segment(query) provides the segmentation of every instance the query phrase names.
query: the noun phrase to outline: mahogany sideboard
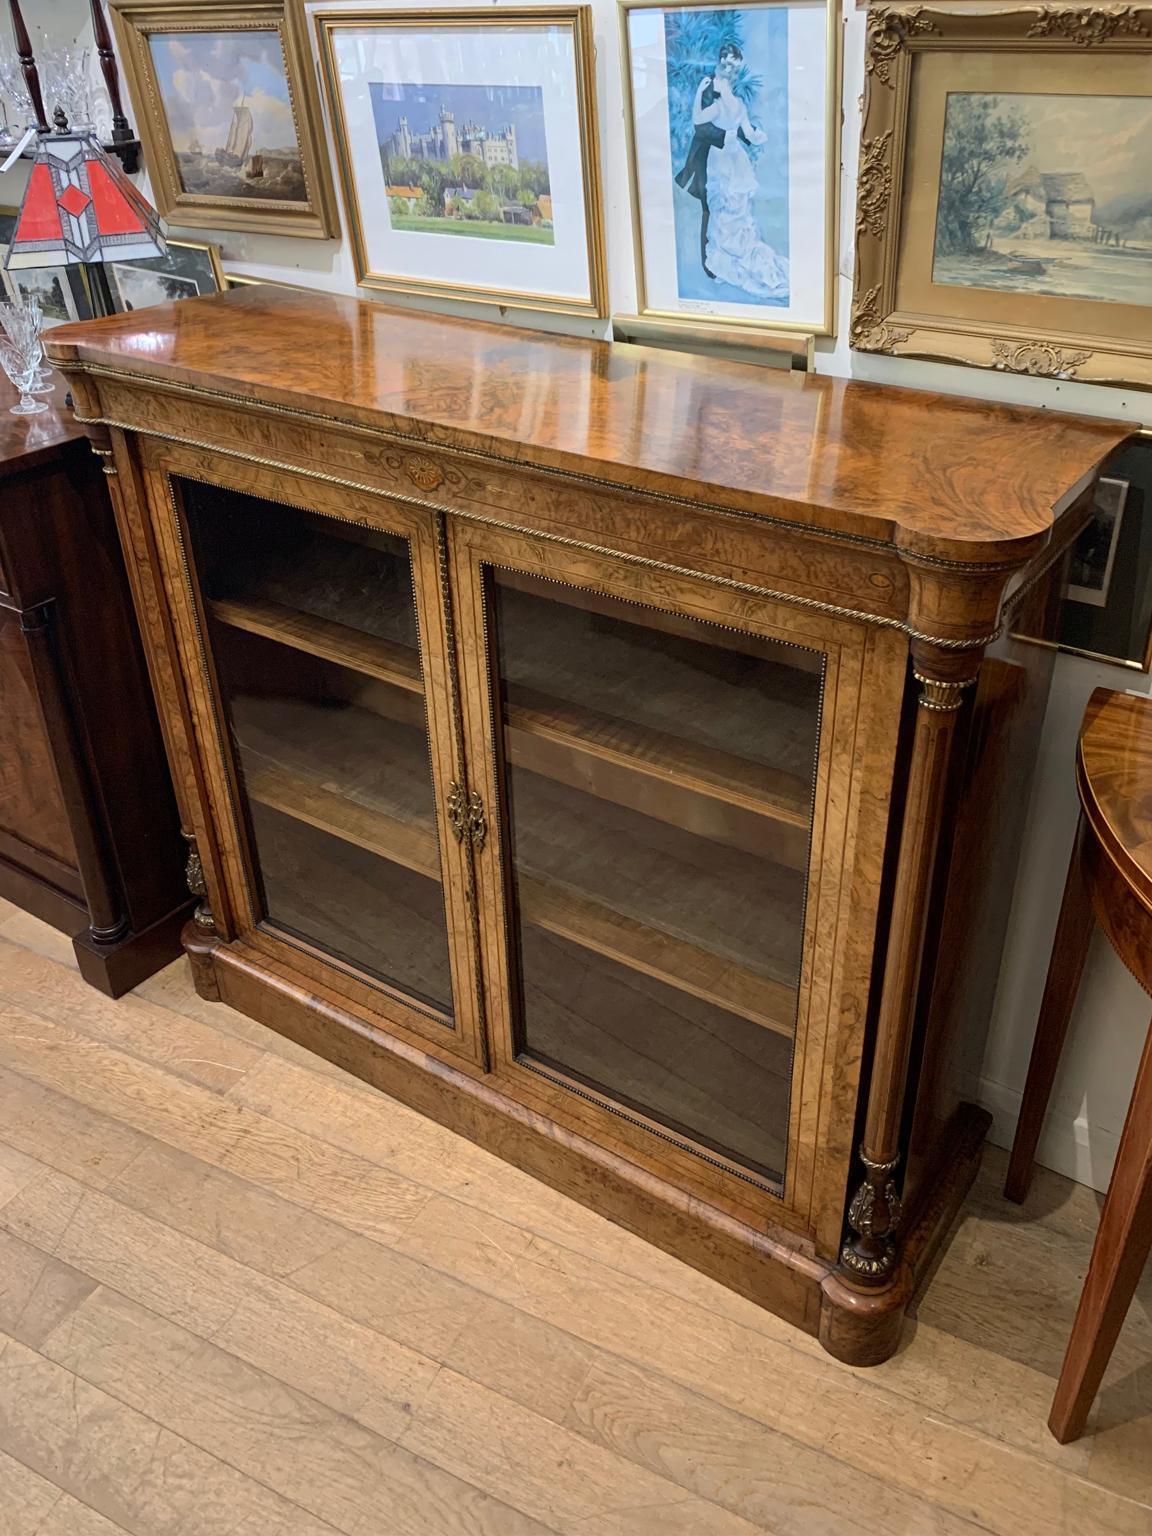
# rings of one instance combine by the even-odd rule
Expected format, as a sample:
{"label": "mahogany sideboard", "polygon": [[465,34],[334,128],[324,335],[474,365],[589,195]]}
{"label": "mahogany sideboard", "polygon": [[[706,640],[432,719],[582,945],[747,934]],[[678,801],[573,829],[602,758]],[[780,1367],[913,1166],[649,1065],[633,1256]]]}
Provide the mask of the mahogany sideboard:
{"label": "mahogany sideboard", "polygon": [[191,911],[182,871],[186,855],[104,475],[58,384],[47,412],[23,419],[9,414],[17,395],[6,382],[0,385],[0,894],[72,936],[79,967],[89,983],[116,997],[180,954],[179,932]]}
{"label": "mahogany sideboard", "polygon": [[1050,633],[1068,546],[1083,525],[1098,468],[1129,430],[1116,424],[440,318],[318,294],[258,287],[55,330],[50,345],[98,452],[111,455],[112,487],[186,826],[194,834],[204,901],[184,937],[199,992],[245,1011],[790,1319],[848,1362],[877,1363],[897,1346],[904,1311],[975,1174],[988,1116],[964,1100],[989,1013],[1053,653],[1014,637]]}

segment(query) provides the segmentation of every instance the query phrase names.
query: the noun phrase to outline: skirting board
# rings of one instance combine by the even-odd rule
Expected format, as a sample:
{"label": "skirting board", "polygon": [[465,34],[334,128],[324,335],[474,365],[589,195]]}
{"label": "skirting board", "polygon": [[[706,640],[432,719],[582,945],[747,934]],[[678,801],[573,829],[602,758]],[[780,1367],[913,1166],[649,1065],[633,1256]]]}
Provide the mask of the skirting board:
{"label": "skirting board", "polygon": [[[1113,1131],[1091,1124],[1082,1114],[1071,1120],[1055,1105],[1046,1117],[1036,1159],[1041,1165],[1100,1192],[1107,1191],[1119,1141],[1120,1127]],[[1014,1138],[1023,1092],[981,1077],[976,1100],[993,1115],[993,1124],[987,1136],[992,1144],[1009,1150]]]}

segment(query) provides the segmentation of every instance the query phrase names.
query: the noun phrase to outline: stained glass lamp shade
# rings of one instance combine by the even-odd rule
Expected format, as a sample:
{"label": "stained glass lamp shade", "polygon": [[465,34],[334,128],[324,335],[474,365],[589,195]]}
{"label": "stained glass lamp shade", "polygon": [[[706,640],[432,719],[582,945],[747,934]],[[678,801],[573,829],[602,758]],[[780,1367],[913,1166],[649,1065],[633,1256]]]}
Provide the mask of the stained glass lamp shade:
{"label": "stained glass lamp shade", "polygon": [[143,259],[163,255],[167,249],[156,212],[89,132],[63,132],[40,137],[5,264],[6,268],[29,268]]}

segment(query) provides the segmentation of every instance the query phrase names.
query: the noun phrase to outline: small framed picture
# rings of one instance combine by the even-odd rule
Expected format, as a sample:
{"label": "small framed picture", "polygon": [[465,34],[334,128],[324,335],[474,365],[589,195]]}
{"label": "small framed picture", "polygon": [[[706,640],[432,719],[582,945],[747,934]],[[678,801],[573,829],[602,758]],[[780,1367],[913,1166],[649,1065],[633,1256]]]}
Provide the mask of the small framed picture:
{"label": "small framed picture", "polygon": [[1071,553],[1068,584],[1053,639],[1061,650],[1147,672],[1152,670],[1152,437],[1141,436],[1113,456],[1097,486],[1092,517]]}
{"label": "small framed picture", "polygon": [[1107,604],[1129,485],[1127,481],[1103,477],[1098,484],[1092,520],[1081,535],[1073,551],[1067,595],[1069,601],[1103,607]]}
{"label": "small framed picture", "polygon": [[[77,266],[54,266],[0,271],[5,296],[15,302],[35,296],[40,302],[45,330],[68,322],[92,318],[95,312],[81,269]],[[0,270],[6,256],[18,214],[16,208],[0,208]]]}
{"label": "small framed picture", "polygon": [[622,47],[633,202],[633,231],[640,315],[701,325],[829,334],[834,330],[835,261],[839,119],[839,12],[831,0],[756,0],[739,8],[621,0]]}
{"label": "small framed picture", "polygon": [[220,292],[224,286],[224,275],[220,260],[219,248],[216,244],[169,240],[167,253],[163,256],[136,262],[108,262],[105,267],[114,306],[117,312],[136,310],[167,301]]}
{"label": "small framed picture", "polygon": [[315,16],[359,284],[367,287],[598,316],[606,314],[606,286],[596,129],[591,12],[587,5],[568,8],[354,13],[325,11]]}

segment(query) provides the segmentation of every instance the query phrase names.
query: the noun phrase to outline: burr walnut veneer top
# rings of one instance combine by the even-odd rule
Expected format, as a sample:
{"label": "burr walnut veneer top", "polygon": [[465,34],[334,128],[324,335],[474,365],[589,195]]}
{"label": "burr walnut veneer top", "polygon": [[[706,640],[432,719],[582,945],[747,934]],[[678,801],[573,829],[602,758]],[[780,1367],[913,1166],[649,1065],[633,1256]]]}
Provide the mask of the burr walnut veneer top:
{"label": "burr walnut veneer top", "polygon": [[188,300],[53,330],[49,346],[59,361],[105,367],[396,432],[431,444],[480,450],[511,460],[896,544],[904,551],[979,563],[1029,556],[1042,544],[1053,521],[1083,490],[1101,461],[1131,431],[1125,424],[897,388],[778,371],[631,346],[552,335],[392,308],[340,296],[257,285],[211,298]]}
{"label": "burr walnut veneer top", "polygon": [[1081,798],[1096,835],[1146,906],[1152,908],[1152,700],[1098,687],[1090,699],[1079,739],[1078,774]]}

